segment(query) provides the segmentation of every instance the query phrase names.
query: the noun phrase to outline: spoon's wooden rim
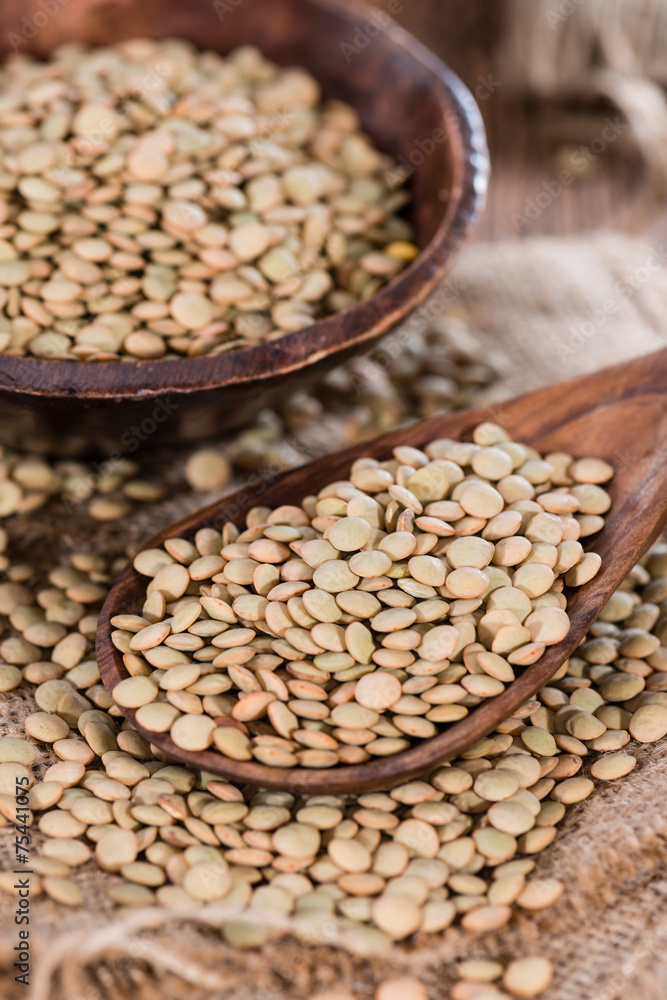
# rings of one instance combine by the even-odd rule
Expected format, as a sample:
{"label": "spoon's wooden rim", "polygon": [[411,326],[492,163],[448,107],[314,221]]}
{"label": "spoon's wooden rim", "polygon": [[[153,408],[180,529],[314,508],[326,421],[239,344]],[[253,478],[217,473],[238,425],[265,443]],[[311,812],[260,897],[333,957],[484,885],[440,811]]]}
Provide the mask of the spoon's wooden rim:
{"label": "spoon's wooden rim", "polygon": [[[538,662],[528,667],[500,695],[482,703],[464,719],[449,726],[444,732],[403,752],[361,764],[322,769],[279,769],[252,762],[235,762],[212,750],[193,753],[179,749],[167,735],[151,733],[138,726],[133,710],[122,711],[144,737],[173,758],[198,769],[212,771],[237,782],[298,793],[346,793],[385,788],[427,772],[488,734],[544,686],[578,645],[615,588],[620,584],[643,551],[658,535],[667,520],[667,491],[664,486],[667,439],[663,440],[662,463],[648,450],[645,456],[639,449],[632,459],[642,494],[619,498],[612,480],[613,522],[624,525],[625,548],[619,547],[619,535],[608,526],[588,548],[603,556],[602,569],[590,583],[567,593],[571,628],[563,641],[548,648]],[[421,445],[440,436],[465,438],[480,421],[495,421],[544,453],[563,446],[548,419],[555,405],[567,408],[572,420],[591,420],[591,400],[595,400],[599,420],[614,409],[620,397],[635,397],[641,406],[653,405],[652,419],[666,420],[667,398],[664,392],[667,363],[667,349],[635,361],[486,408],[435,417],[321,459],[267,482],[260,482],[223,499],[165,529],[141,548],[160,547],[166,538],[177,536],[192,537],[201,526],[221,527],[226,520],[238,521],[249,506],[299,502],[309,492],[307,484],[341,479],[353,460],[363,454],[385,459],[397,444]],[[120,653],[110,641],[110,619],[119,613],[136,612],[144,598],[146,582],[129,564],[115,583],[100,614],[97,636],[97,658],[102,679],[109,693],[127,675]],[[613,440],[596,453],[610,461],[622,459]],[[521,426],[527,426],[527,434],[520,436]]]}

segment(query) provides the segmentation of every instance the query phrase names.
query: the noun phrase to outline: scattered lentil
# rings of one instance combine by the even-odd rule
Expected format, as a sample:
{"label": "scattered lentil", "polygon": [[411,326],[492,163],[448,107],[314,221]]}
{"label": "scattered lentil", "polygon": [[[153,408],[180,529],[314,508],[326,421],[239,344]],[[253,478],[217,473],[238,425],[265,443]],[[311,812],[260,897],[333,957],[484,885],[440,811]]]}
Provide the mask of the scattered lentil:
{"label": "scattered lentil", "polygon": [[553,980],[553,967],[547,959],[539,956],[534,956],[511,961],[505,970],[502,980],[503,985],[513,996],[527,1000],[537,997],[547,990]]}
{"label": "scattered lentil", "polygon": [[[68,692],[64,691],[52,705],[57,690],[47,686],[38,692],[37,703],[44,711],[34,714],[61,719],[60,710],[66,717],[68,736],[40,748],[47,753],[61,751],[69,755],[68,743],[88,746],[79,736],[83,732],[96,742],[103,736],[98,726],[116,739],[116,748],[104,750],[103,760],[86,755],[86,760],[65,758],[45,773],[44,780],[33,785],[34,809],[45,819],[53,814],[65,816],[42,824],[48,834],[35,859],[35,870],[44,882],[48,879],[76,883],[76,873],[70,880],[69,871],[90,859],[92,843],[107,869],[137,880],[121,883],[110,890],[110,898],[119,905],[148,905],[155,900],[169,906],[170,896],[161,889],[178,891],[181,903],[190,897],[180,886],[184,874],[200,864],[227,867],[233,881],[246,875],[248,865],[256,865],[253,887],[247,898],[257,894],[257,907],[285,911],[284,892],[290,893],[289,885],[278,880],[299,877],[299,901],[327,897],[330,916],[334,911],[353,923],[355,932],[360,934],[373,919],[373,908],[383,899],[377,910],[382,921],[389,921],[389,934],[398,940],[406,928],[406,920],[394,920],[395,900],[399,899],[423,932],[436,932],[451,924],[458,912],[468,930],[483,930],[502,925],[514,904],[526,909],[540,909],[553,903],[564,891],[560,881],[530,878],[531,850],[527,837],[544,829],[551,840],[568,804],[580,800],[582,790],[587,793],[592,783],[577,773],[582,765],[581,755],[561,747],[558,740],[568,735],[558,716],[554,730],[557,747],[550,758],[556,765],[546,778],[540,777],[546,757],[531,749],[522,734],[531,729],[545,729],[546,713],[565,708],[595,716],[607,727],[603,734],[623,732],[641,707],[660,703],[645,700],[652,697],[650,679],[661,679],[655,644],[642,639],[633,670],[629,677],[644,677],[649,690],[619,687],[608,682],[609,674],[599,675],[595,659],[588,659],[587,645],[604,635],[629,648],[637,639],[634,608],[643,600],[646,604],[659,583],[666,547],[658,545],[636,573],[630,575],[605,608],[581,649],[527,710],[516,715],[514,732],[508,744],[493,744],[503,733],[483,743],[481,755],[465,758],[439,769],[426,780],[409,783],[389,793],[346,798],[329,796],[295,797],[237,788],[231,784],[152,759],[149,745],[130,739],[138,735],[125,723],[122,729],[111,705],[78,710],[75,718],[69,702],[61,702]],[[38,589],[39,600],[35,603],[31,584],[0,584],[0,604],[0,615],[12,614],[12,621],[1,621],[9,636],[18,638],[32,623],[32,610],[46,607],[47,590]],[[525,797],[513,798],[518,792],[510,792],[509,799],[535,818],[535,826],[511,845],[512,835],[486,826],[491,808],[508,804],[508,798],[495,798],[499,791],[504,795],[515,782],[522,790],[531,789]],[[0,737],[0,794],[15,786],[17,773],[28,775],[36,754],[32,741]],[[96,583],[92,577],[103,575],[105,584],[111,577],[107,566],[77,555],[73,560],[91,568],[73,573],[74,565],[51,572],[49,586],[88,587]],[[344,873],[329,857],[328,845],[335,840],[359,843],[371,858],[370,870]],[[312,829],[321,838],[301,847],[314,853],[292,857],[273,849],[273,837],[290,824]],[[621,775],[636,759],[630,755],[614,753],[594,757],[590,773],[595,779]],[[212,801],[236,803],[243,809],[235,832],[230,825],[208,823],[203,814]],[[438,833],[437,857],[421,856],[427,841],[416,832],[405,831],[405,822],[417,821]],[[123,751],[150,775],[139,779],[119,762],[128,784],[116,778],[121,742]],[[78,677],[87,700],[98,678],[86,679],[77,666],[67,671],[67,682],[76,694]],[[349,625],[339,619],[326,623],[337,627],[322,634],[327,654],[340,639],[339,627],[345,633]],[[535,989],[540,977],[531,974],[523,985],[519,975],[513,988],[509,981],[502,984],[519,996],[539,995],[518,990]],[[91,590],[94,598],[77,611],[81,619],[98,608],[107,587]],[[39,675],[37,660],[17,665],[27,685],[35,682],[31,678]],[[145,831],[148,819],[160,821],[156,842],[151,845]],[[56,884],[49,893],[55,899],[59,892],[65,905],[73,897],[71,891]],[[168,865],[168,857],[152,850],[162,846],[171,848],[179,858],[178,864]],[[232,927],[227,938],[247,942],[259,939]],[[93,821],[107,816],[109,807],[119,830],[105,830],[105,825]],[[91,656],[94,631],[88,630],[81,663]],[[372,901],[369,907],[347,912],[346,900]],[[213,636],[252,628],[252,623],[229,623],[236,627],[214,632]],[[660,615],[665,612],[659,601],[655,605],[658,613],[647,628],[661,631]],[[444,879],[434,871],[412,867],[416,864],[443,865]],[[498,841],[499,846],[488,847],[482,833],[509,839]],[[579,680],[589,681],[587,701],[581,701]],[[77,633],[77,614],[66,624],[67,635]],[[51,647],[38,648],[39,655],[55,663]],[[43,685],[64,676],[40,675],[36,683]],[[274,814],[277,826],[266,825],[263,808]],[[268,831],[269,839],[246,843],[242,835],[252,839]],[[166,702],[153,702],[143,708],[173,708]],[[584,750],[596,751],[595,739],[580,744]],[[187,854],[191,849],[220,852],[214,855]],[[511,777],[490,780],[486,778],[501,770]],[[539,790],[535,787],[539,781],[556,781],[549,787]],[[437,893],[445,885],[451,897],[445,900]],[[0,889],[11,892],[10,883],[0,879]],[[321,891],[328,885],[337,891],[331,897]],[[111,852],[116,835],[125,839]],[[535,808],[549,820],[543,827]],[[527,864],[527,868],[509,870],[508,865]],[[53,634],[46,635],[47,641],[63,642]],[[220,732],[241,732],[218,726]],[[168,885],[172,873],[179,882]],[[377,822],[368,820],[366,814],[376,815]],[[292,664],[305,664],[305,659],[295,659]],[[371,841],[364,839],[367,832],[375,835]],[[127,642],[137,632],[127,631]],[[72,772],[55,769],[74,766]],[[64,790],[57,800],[57,785]],[[472,863],[474,871],[461,871]],[[485,666],[478,653],[476,664]],[[211,553],[197,552],[197,559]],[[136,810],[157,809],[149,814]],[[319,732],[319,726],[303,732]],[[128,822],[137,829],[122,828]],[[391,668],[380,667],[391,676]],[[241,831],[237,842],[232,834]],[[606,702],[605,693],[615,700]],[[378,613],[374,607],[368,618]],[[578,785],[567,785],[582,778]],[[190,797],[196,783],[198,791]],[[193,604],[195,595],[187,595]],[[369,891],[371,896],[357,895]]]}
{"label": "scattered lentil", "polygon": [[425,985],[417,979],[411,976],[402,976],[386,980],[379,984],[375,993],[375,1000],[428,1000],[428,993]]}

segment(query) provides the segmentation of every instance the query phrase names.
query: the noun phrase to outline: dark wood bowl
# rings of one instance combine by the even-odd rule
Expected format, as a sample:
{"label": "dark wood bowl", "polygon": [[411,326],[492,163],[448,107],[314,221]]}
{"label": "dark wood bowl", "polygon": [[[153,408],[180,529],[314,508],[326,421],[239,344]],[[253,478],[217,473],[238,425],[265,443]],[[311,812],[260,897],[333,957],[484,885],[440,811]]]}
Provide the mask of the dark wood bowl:
{"label": "dark wood bowl", "polygon": [[[418,307],[444,275],[483,207],[488,174],[488,160],[483,124],[475,101],[459,79],[421,44],[376,9],[342,0],[245,0],[241,3],[205,0],[75,0],[48,19],[39,0],[5,0],[0,9],[0,55],[15,50],[46,56],[55,46],[70,41],[107,45],[129,37],[182,37],[203,48],[225,52],[243,43],[254,43],[278,64],[306,66],[321,83],[325,96],[344,99],[358,110],[364,126],[380,147],[408,166],[413,199],[410,211],[421,253],[416,260],[369,301],[273,342],[217,357],[162,361],[88,363],[0,357],[0,442],[16,447],[30,447],[59,454],[133,452],[146,442],[186,440],[211,436],[252,416],[256,411],[309,384],[356,353],[365,350]],[[443,306],[456,291],[444,289]],[[378,16],[388,26],[377,32]]]}

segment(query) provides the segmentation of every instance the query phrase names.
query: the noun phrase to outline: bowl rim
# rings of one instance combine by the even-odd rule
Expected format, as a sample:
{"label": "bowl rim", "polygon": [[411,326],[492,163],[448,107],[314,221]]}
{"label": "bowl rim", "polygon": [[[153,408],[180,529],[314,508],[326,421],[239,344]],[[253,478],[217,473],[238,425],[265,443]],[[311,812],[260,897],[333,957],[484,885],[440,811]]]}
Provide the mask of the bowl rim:
{"label": "bowl rim", "polygon": [[[320,320],[303,329],[268,342],[211,357],[104,362],[58,361],[0,355],[0,392],[6,396],[25,394],[63,400],[81,392],[99,400],[149,399],[169,393],[188,394],[279,378],[299,369],[306,369],[334,352],[359,351],[364,343],[387,333],[417,308],[432,292],[479,217],[485,205],[490,167],[486,135],[481,113],[469,89],[449,67],[418,40],[388,16],[384,33],[389,44],[426,68],[430,76],[447,126],[454,170],[454,188],[449,207],[428,244],[420,252],[416,259],[368,300]],[[353,0],[305,0],[309,4],[332,12],[348,20],[353,29],[366,22],[378,9]]]}

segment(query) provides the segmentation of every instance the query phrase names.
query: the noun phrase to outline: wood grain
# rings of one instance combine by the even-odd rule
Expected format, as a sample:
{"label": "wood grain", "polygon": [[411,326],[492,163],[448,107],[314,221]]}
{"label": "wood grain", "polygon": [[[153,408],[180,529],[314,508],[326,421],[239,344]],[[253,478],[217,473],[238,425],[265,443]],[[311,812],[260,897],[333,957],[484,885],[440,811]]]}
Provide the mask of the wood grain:
{"label": "wood grain", "polygon": [[[398,0],[393,9],[395,19],[449,64],[472,91],[481,78],[489,74],[494,53],[502,37],[503,29],[508,13],[509,0],[404,0]],[[390,9],[389,0],[369,0],[379,11],[384,12]]]}
{"label": "wood grain", "polygon": [[[426,420],[330,456],[279,477],[261,492],[248,490],[234,494],[158,534],[145,547],[160,546],[166,537],[192,537],[201,526],[221,527],[228,519],[242,525],[244,512],[252,506],[296,503],[328,482],[347,477],[351,463],[362,454],[386,459],[397,444],[421,446],[438,437],[466,438],[482,419],[501,424],[515,439],[531,444],[543,452],[558,450],[580,456],[587,454],[603,457],[617,470],[610,488],[613,504],[604,530],[589,548],[599,553],[603,561],[600,573],[589,584],[566,593],[571,626],[564,641],[547,649],[540,661],[524,670],[503,694],[480,705],[464,720],[448,727],[443,733],[393,757],[376,759],[365,764],[322,770],[278,770],[260,764],[233,762],[215,752],[189,753],[176,747],[168,736],[138,730],[169,755],[188,764],[242,782],[299,793],[330,792],[335,794],[387,787],[416,776],[450,758],[486,734],[544,686],[585,635],[609,596],[664,526],[667,516],[667,349],[589,376],[553,386],[483,410],[471,410]],[[110,618],[121,613],[137,613],[144,601],[146,581],[129,566],[114,585],[100,615],[97,637],[97,657],[103,681],[110,692],[126,674],[121,655],[110,642]],[[133,711],[123,711],[136,726]]]}
{"label": "wood grain", "polygon": [[[512,92],[500,66],[505,30],[512,13],[512,4],[506,0],[402,0],[395,14],[397,21],[426,44],[458,74],[478,101],[486,128],[493,167],[493,177],[486,209],[473,235],[473,241],[519,240],[536,236],[562,236],[605,228],[622,229],[631,233],[646,232],[647,239],[667,240],[667,207],[663,191],[657,200],[644,166],[623,134],[582,169],[581,147],[588,148],[604,129],[606,119],[617,120],[617,109],[585,94],[536,101],[532,94]],[[545,185],[553,185],[563,170],[570,170],[574,180],[521,232],[513,219],[525,213],[527,203],[544,196]],[[387,0],[370,0],[381,11],[387,10]]]}
{"label": "wood grain", "polygon": [[[247,420],[260,409],[307,385],[371,344],[414,310],[442,278],[478,216],[485,197],[488,163],[483,125],[473,98],[456,76],[416,40],[398,27],[380,33],[368,47],[351,54],[346,50],[367,27],[370,8],[343,0],[246,0],[221,18],[210,0],[79,0],[64,7],[20,48],[43,56],[64,41],[106,45],[131,36],[182,37],[204,48],[225,52],[244,43],[254,43],[280,65],[305,65],[321,83],[325,96],[345,99],[359,111],[364,126],[383,150],[416,165],[410,180],[413,198],[410,211],[421,253],[415,262],[368,301],[273,342],[211,358],[94,364],[0,357],[0,443],[60,453],[125,450],[144,435],[155,441],[206,438]],[[0,56],[27,17],[41,10],[40,0],[5,0],[0,10]],[[425,156],[417,144],[429,142]]]}

